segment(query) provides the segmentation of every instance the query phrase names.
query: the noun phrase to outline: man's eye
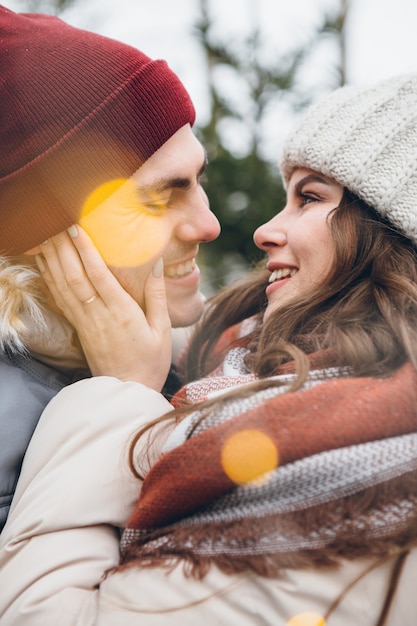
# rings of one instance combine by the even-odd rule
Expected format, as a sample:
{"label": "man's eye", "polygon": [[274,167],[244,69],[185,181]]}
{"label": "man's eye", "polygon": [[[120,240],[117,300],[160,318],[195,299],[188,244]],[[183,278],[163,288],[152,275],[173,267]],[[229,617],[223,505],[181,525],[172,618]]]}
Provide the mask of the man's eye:
{"label": "man's eye", "polygon": [[168,198],[156,192],[139,190],[137,197],[137,209],[145,211],[152,214],[160,214],[166,211],[167,207]]}
{"label": "man's eye", "polygon": [[166,211],[167,207],[167,203],[160,201],[156,201],[154,202],[150,202],[142,203],[140,204],[140,208],[142,208],[148,212],[156,214],[160,214]]}

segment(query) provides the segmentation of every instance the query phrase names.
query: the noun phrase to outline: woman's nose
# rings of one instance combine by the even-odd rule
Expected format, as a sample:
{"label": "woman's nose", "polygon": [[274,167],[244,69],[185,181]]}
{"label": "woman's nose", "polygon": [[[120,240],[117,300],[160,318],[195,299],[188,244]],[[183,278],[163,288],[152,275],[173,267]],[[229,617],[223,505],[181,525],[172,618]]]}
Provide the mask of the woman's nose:
{"label": "woman's nose", "polygon": [[259,248],[267,251],[270,247],[279,246],[284,246],[287,242],[287,236],[282,217],[281,212],[268,221],[257,228],[254,233],[253,238],[256,245]]}

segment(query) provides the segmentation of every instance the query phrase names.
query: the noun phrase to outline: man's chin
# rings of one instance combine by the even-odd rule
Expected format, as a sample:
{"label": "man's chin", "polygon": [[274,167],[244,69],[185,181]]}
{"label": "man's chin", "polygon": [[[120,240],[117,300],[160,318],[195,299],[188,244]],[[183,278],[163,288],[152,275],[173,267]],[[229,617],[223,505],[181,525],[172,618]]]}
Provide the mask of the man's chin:
{"label": "man's chin", "polygon": [[186,298],[181,301],[176,301],[173,303],[169,303],[168,307],[171,320],[171,324],[173,328],[187,327],[192,325],[197,322],[200,318],[204,309],[205,297],[199,292],[194,295],[195,296],[191,299]]}

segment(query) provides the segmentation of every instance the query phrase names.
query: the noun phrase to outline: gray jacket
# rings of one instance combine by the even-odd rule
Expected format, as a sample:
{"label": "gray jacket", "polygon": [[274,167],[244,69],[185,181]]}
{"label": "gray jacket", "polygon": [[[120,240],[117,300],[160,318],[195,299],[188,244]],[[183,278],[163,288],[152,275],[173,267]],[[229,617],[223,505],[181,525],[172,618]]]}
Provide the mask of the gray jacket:
{"label": "gray jacket", "polygon": [[42,411],[53,396],[63,387],[73,381],[73,377],[67,376],[29,356],[15,355],[11,356],[0,352],[0,440],[1,444],[0,465],[0,531],[5,523],[25,452]]}
{"label": "gray jacket", "polygon": [[41,414],[52,397],[65,386],[90,374],[74,329],[65,319],[50,308],[45,300],[43,283],[35,266],[20,264],[18,259],[0,257],[0,487],[0,532],[5,523],[26,450]]}

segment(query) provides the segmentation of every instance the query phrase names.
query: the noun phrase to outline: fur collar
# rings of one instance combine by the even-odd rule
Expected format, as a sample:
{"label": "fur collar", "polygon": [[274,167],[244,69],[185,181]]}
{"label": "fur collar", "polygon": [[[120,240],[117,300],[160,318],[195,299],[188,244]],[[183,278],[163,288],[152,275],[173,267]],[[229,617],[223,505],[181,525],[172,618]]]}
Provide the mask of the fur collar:
{"label": "fur collar", "polygon": [[64,318],[50,309],[47,303],[45,286],[36,267],[24,262],[19,258],[0,257],[0,350],[20,354],[30,353],[40,360],[64,370],[73,369],[83,369],[87,367],[75,330]]}
{"label": "fur collar", "polygon": [[44,314],[45,302],[44,292],[42,288],[39,272],[29,265],[21,263],[14,263],[12,259],[5,257],[0,257],[0,349],[21,353],[27,351],[27,341],[31,333],[39,332],[44,333],[47,327]]}

